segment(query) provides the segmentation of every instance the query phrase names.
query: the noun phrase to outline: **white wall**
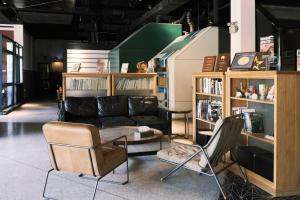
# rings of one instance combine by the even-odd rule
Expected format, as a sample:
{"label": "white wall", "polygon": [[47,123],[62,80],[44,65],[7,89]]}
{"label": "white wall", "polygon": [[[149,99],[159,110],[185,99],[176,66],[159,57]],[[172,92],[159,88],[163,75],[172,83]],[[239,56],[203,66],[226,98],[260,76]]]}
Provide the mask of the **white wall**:
{"label": "white wall", "polygon": [[21,45],[23,46],[24,45],[23,30],[23,25],[9,24],[0,24],[0,30],[13,31],[14,33],[14,41],[15,41]]}
{"label": "white wall", "polygon": [[236,52],[254,52],[255,50],[255,34],[256,30],[255,23],[255,0],[231,0],[231,22],[237,22],[237,24],[239,28],[238,32],[234,33],[231,34],[231,58],[232,60]]}

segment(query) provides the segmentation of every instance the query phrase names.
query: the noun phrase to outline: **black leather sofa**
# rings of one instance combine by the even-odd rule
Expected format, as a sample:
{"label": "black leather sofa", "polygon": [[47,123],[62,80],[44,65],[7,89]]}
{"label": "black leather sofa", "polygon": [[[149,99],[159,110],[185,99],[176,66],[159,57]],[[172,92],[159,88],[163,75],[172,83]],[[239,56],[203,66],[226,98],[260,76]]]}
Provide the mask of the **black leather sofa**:
{"label": "black leather sofa", "polygon": [[161,130],[165,134],[171,134],[171,114],[165,109],[158,107],[158,101],[156,96],[106,96],[104,97],[66,97],[60,107],[59,121],[63,121],[93,124],[100,128],[119,126],[147,126]]}

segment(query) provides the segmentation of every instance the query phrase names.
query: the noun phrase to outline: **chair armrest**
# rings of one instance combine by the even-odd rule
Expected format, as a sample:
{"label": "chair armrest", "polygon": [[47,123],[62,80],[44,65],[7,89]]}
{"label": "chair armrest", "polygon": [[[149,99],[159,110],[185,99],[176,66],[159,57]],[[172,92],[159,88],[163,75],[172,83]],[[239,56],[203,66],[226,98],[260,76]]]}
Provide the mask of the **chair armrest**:
{"label": "chair armrest", "polygon": [[101,145],[107,145],[112,143],[112,144],[118,141],[119,140],[123,139],[124,137],[124,147],[127,151],[127,137],[125,136],[122,136],[115,138],[109,141],[105,141],[105,142],[100,144],[96,146],[96,148]]}
{"label": "chair armrest", "polygon": [[167,108],[163,107],[158,107],[158,117],[165,119],[169,121],[173,120],[172,119],[172,114]]}

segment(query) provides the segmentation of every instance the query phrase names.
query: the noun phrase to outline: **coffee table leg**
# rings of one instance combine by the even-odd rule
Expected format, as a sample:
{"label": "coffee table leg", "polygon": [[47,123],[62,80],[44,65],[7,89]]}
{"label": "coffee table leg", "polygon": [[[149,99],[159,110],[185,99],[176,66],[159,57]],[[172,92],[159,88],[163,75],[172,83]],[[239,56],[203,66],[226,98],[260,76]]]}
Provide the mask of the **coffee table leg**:
{"label": "coffee table leg", "polygon": [[162,150],[162,136],[160,139],[160,150]]}

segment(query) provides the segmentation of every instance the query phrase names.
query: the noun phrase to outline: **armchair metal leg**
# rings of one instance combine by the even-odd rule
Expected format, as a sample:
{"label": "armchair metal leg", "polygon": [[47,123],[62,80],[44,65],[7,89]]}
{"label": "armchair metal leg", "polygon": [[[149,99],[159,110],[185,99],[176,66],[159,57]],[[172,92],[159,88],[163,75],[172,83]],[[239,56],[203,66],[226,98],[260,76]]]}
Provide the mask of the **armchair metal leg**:
{"label": "armchair metal leg", "polygon": [[50,172],[51,172],[55,169],[51,169],[49,170],[48,170],[45,182],[43,192],[43,198],[46,198],[45,195],[46,188],[48,180],[48,179]]}
{"label": "armchair metal leg", "polygon": [[246,175],[237,161],[236,157],[233,153],[231,154],[239,168],[240,171],[245,183],[249,182],[248,181],[248,179],[247,175]]}
{"label": "armchair metal leg", "polygon": [[180,169],[182,167],[188,162],[192,159],[203,150],[200,150],[198,151],[192,155],[187,159],[185,161],[178,165],[165,176],[166,177],[161,178],[161,182],[162,182],[168,178],[170,176]]}
{"label": "armchair metal leg", "polygon": [[205,151],[203,151],[204,154],[208,165],[213,176],[221,192],[224,199],[228,199],[227,198],[223,189],[216,174],[213,169],[210,163],[207,155]]}
{"label": "armchair metal leg", "polygon": [[96,182],[95,189],[94,187],[93,200],[95,199],[95,197],[96,193],[98,184],[100,180],[102,177],[99,177]]}

